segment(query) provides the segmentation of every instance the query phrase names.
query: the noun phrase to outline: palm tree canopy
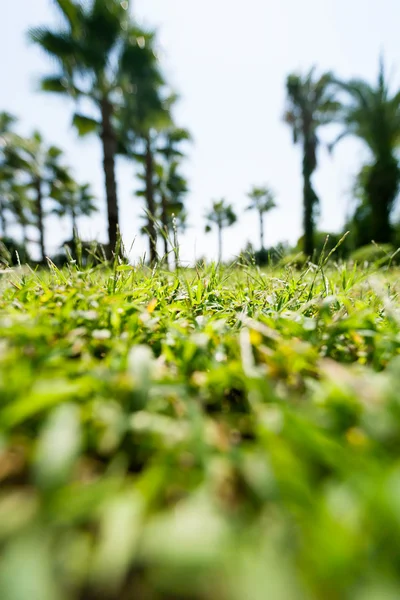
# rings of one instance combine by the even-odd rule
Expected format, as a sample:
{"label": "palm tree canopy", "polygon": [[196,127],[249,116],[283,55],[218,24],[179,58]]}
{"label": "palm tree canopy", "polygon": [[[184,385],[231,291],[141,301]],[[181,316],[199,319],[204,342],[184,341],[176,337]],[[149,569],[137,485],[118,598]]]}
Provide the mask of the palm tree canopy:
{"label": "palm tree canopy", "polygon": [[[39,44],[50,57],[57,60],[64,76],[59,79],[59,83],[66,87],[73,82],[74,71],[78,70],[82,76],[88,69],[96,75],[96,84],[107,86],[108,80],[116,66],[113,60],[113,54],[121,40],[121,32],[127,31],[129,20],[129,1],[123,2],[116,0],[94,0],[84,3],[71,0],[54,0],[54,4],[58,8],[63,20],[62,30],[54,31],[45,27],[33,28],[29,31],[29,37],[34,43]],[[61,87],[55,87],[54,91],[62,91]]]}
{"label": "palm tree canopy", "polygon": [[264,186],[265,187],[253,187],[249,193],[248,192],[248,197],[251,201],[245,210],[256,210],[260,213],[264,213],[268,212],[276,207],[275,196],[273,192],[268,187]]}
{"label": "palm tree canopy", "polygon": [[30,138],[24,138],[17,135],[14,139],[14,144],[9,146],[6,151],[6,157],[7,163],[12,169],[17,170],[24,174],[31,181],[38,178],[50,185],[54,179],[65,177],[65,167],[61,167],[60,160],[63,155],[62,150],[55,146],[47,146],[39,132],[35,131]]}
{"label": "palm tree canopy", "polygon": [[314,169],[316,165],[316,150],[319,142],[317,131],[320,126],[329,124],[335,121],[341,105],[336,98],[336,91],[333,85],[333,77],[331,73],[325,73],[318,77],[313,67],[305,76],[294,74],[289,75],[286,82],[287,96],[287,105],[284,120],[292,129],[294,142],[306,143],[313,149],[310,159]]}
{"label": "palm tree canopy", "polygon": [[7,139],[6,137],[14,131],[12,127],[16,122],[17,120],[15,116],[7,112],[0,112],[0,148],[5,144]]}
{"label": "palm tree canopy", "polygon": [[[89,97],[98,107],[106,97],[117,108],[123,105],[122,90],[133,96],[138,93],[149,96],[149,91],[157,79],[160,79],[157,56],[154,50],[154,34],[131,25],[129,18],[129,2],[117,0],[92,0],[88,2],[79,2],[71,0],[54,0],[64,21],[61,30],[54,30],[44,27],[33,28],[29,32],[29,39],[43,49],[49,57],[56,61],[58,68],[57,72],[43,78],[41,82],[41,90],[68,95],[77,99],[82,96]],[[99,119],[77,113],[72,121],[82,136],[100,130]]]}
{"label": "palm tree canopy", "polygon": [[77,218],[81,216],[89,216],[98,210],[95,202],[95,198],[91,191],[90,184],[80,184],[73,179],[68,169],[64,169],[64,177],[59,177],[52,182],[50,197],[57,203],[53,212],[59,216],[64,216],[72,214]]}
{"label": "palm tree canopy", "polygon": [[340,113],[340,119],[344,126],[344,130],[339,137],[337,141],[348,135],[353,135],[365,141],[375,158],[387,156],[395,151],[400,143],[400,90],[395,93],[391,94],[385,72],[383,60],[381,58],[377,82],[374,86],[361,79],[353,79],[348,82],[336,80],[337,87],[346,93],[347,101],[343,103]]}
{"label": "palm tree canopy", "polygon": [[184,153],[180,147],[182,143],[189,142],[192,140],[190,132],[186,129],[172,126],[164,132],[164,138],[161,146],[158,151],[164,157],[167,162],[176,161],[176,159],[184,157]]}
{"label": "palm tree canopy", "polygon": [[207,213],[205,217],[207,222],[206,229],[207,232],[211,230],[211,225],[216,225],[220,228],[228,227],[232,225],[237,221],[237,217],[233,209],[232,205],[227,203],[224,199],[217,201],[213,201],[211,210]]}

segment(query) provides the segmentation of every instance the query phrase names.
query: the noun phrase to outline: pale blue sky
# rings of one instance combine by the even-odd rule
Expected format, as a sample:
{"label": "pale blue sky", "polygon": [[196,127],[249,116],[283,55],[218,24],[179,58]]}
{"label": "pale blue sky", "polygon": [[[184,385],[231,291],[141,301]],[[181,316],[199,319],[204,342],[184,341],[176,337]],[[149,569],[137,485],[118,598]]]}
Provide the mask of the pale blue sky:
{"label": "pale blue sky", "polygon": [[[226,197],[240,213],[240,222],[225,234],[224,257],[228,258],[243,248],[248,240],[258,245],[259,235],[256,215],[242,212],[246,204],[246,193],[252,185],[267,183],[276,191],[279,208],[269,215],[266,226],[267,245],[286,240],[293,242],[301,235],[301,153],[292,145],[290,132],[282,120],[285,95],[284,83],[287,74],[294,70],[306,70],[315,63],[320,70],[333,70],[342,77],[359,76],[372,80],[376,77],[379,53],[383,50],[395,85],[400,83],[400,0],[262,0],[133,0],[133,8],[140,23],[158,28],[161,60],[168,78],[182,98],[176,113],[178,124],[190,128],[194,139],[186,169],[191,191],[187,199],[191,226],[182,241],[182,257],[190,262],[196,256],[216,257],[217,246],[215,234],[205,235],[203,215],[213,198]],[[1,83],[0,110],[9,110],[21,118],[20,131],[27,134],[37,127],[50,143],[56,144],[65,150],[67,160],[80,180],[92,183],[102,209],[99,215],[82,222],[81,234],[105,239],[104,198],[100,145],[96,138],[79,140],[70,125],[74,105],[55,96],[38,93],[35,89],[39,75],[51,72],[51,63],[36,49],[26,44],[27,27],[51,22],[55,15],[51,0],[2,0],[0,12],[0,77]],[[333,158],[321,149],[316,184],[321,200],[320,229],[335,231],[342,226],[349,203],[352,178],[366,153],[359,143],[348,140],[338,147]],[[140,201],[131,194],[135,186],[132,166],[118,161],[118,181],[122,230],[129,245],[139,230]],[[69,233],[69,228],[50,220],[46,245],[51,252]],[[146,248],[146,240],[138,235],[132,256],[139,256]]]}

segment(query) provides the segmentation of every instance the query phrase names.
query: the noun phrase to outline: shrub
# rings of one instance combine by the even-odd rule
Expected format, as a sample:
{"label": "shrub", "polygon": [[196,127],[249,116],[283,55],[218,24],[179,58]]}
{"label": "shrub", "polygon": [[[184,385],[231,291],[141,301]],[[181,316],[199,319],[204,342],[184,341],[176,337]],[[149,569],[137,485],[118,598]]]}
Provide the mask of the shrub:
{"label": "shrub", "polygon": [[361,265],[366,263],[371,264],[375,263],[382,264],[386,264],[390,263],[395,264],[399,264],[398,254],[393,259],[392,257],[395,251],[395,247],[390,244],[374,245],[376,244],[369,244],[359,248],[351,253],[350,258],[353,261]]}
{"label": "shrub", "polygon": [[300,269],[304,268],[307,262],[307,260],[303,252],[299,251],[300,252],[293,252],[283,257],[278,263],[278,267],[286,267],[291,266],[295,268]]}
{"label": "shrub", "polygon": [[28,262],[31,260],[28,252],[26,248],[21,244],[10,238],[6,237],[0,239],[0,264],[8,266],[13,266],[18,264],[17,253],[19,258],[19,262],[24,263]]}

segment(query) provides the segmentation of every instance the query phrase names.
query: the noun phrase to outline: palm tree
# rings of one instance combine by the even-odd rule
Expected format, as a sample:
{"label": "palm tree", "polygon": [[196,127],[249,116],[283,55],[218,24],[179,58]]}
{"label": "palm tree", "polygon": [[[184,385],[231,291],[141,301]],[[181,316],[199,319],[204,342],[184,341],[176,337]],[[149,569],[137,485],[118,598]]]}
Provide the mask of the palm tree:
{"label": "palm tree", "polygon": [[166,261],[168,262],[168,251],[169,253],[168,241],[173,223],[173,219],[175,219],[175,227],[185,228],[186,222],[186,215],[183,202],[184,198],[188,192],[188,184],[186,179],[179,171],[180,163],[185,156],[181,146],[192,139],[187,129],[172,126],[162,133],[161,138],[161,144],[157,152],[161,155],[162,161],[159,167],[160,208],[164,242],[164,253]]}
{"label": "palm tree", "polygon": [[389,243],[392,239],[392,229],[390,221],[391,214],[400,186],[400,166],[396,151],[400,144],[400,90],[391,95],[385,73],[383,60],[381,60],[378,77],[376,85],[372,85],[362,80],[354,79],[347,82],[337,81],[340,90],[345,91],[349,100],[342,105],[341,120],[345,128],[335,143],[347,135],[355,136],[362,140],[368,146],[371,156],[371,162],[365,166],[360,174],[359,183],[362,187],[365,200],[371,214],[371,235],[376,243]]}
{"label": "palm tree", "polygon": [[34,224],[34,204],[28,188],[24,183],[19,183],[16,179],[10,188],[9,195],[9,209],[16,223],[20,226],[22,233],[22,243],[27,257],[28,245],[30,241],[28,237],[28,226]]}
{"label": "palm tree", "polygon": [[[144,197],[146,202],[147,224],[145,230],[149,238],[149,251],[150,263],[154,263],[157,259],[157,235],[156,220],[157,216],[156,189],[156,168],[159,136],[161,132],[172,125],[172,121],[170,111],[171,101],[164,97],[164,81],[160,72],[154,69],[152,76],[136,84],[134,95],[129,90],[129,86],[125,86],[125,104],[121,112],[120,124],[121,128],[121,151],[138,162],[143,170],[144,189],[137,194]],[[152,47],[154,40],[153,36],[148,33],[145,37],[147,46]],[[131,78],[137,79],[136,74],[132,73]]]}
{"label": "palm tree", "polygon": [[78,235],[78,230],[77,221],[79,217],[86,216],[90,216],[98,210],[94,202],[95,198],[92,193],[90,188],[90,184],[80,184],[75,181],[69,173],[67,180],[63,182],[58,180],[53,183],[51,195],[56,204],[53,211],[57,216],[62,217],[68,216],[71,220],[72,240]]}
{"label": "palm tree", "polygon": [[7,215],[10,210],[10,195],[14,180],[14,175],[13,170],[8,167],[6,157],[8,148],[12,145],[15,137],[13,130],[13,126],[17,119],[9,113],[5,112],[1,112],[0,115],[0,229],[0,235],[4,237],[7,235]]}
{"label": "palm tree", "polygon": [[212,225],[216,225],[218,232],[218,262],[222,262],[222,233],[223,229],[232,226],[237,221],[237,217],[233,209],[232,205],[226,203],[224,199],[213,202],[211,210],[205,216],[207,223],[205,230],[209,233],[212,229]]}
{"label": "palm tree", "polygon": [[18,138],[18,144],[7,149],[7,165],[19,173],[20,183],[28,195],[33,209],[35,223],[39,233],[39,243],[42,263],[46,258],[45,243],[45,219],[47,212],[45,205],[47,199],[52,198],[55,181],[65,181],[68,177],[68,170],[60,162],[63,152],[55,146],[47,146],[39,132],[34,132],[31,138]]}
{"label": "palm tree", "polygon": [[51,58],[56,60],[59,68],[55,74],[42,79],[41,86],[44,91],[58,93],[70,96],[75,100],[85,98],[91,101],[97,113],[96,118],[78,113],[74,115],[73,122],[81,135],[96,132],[100,137],[102,145],[108,220],[109,254],[113,251],[117,243],[119,224],[117,189],[115,171],[115,159],[118,147],[116,122],[122,100],[122,87],[127,85],[133,95],[141,82],[151,78],[157,64],[157,58],[152,48],[148,47],[142,31],[131,26],[129,19],[129,1],[113,0],[91,0],[85,3],[72,0],[54,0],[64,23],[59,31],[43,27],[32,29],[29,33],[30,39],[41,47]]}
{"label": "palm tree", "polygon": [[[158,164],[157,167],[158,180],[157,187],[159,195],[159,210],[163,233],[164,251],[165,260],[168,266],[169,244],[171,233],[175,236],[178,229],[183,230],[186,228],[187,215],[185,209],[184,202],[184,198],[188,192],[188,184],[186,179],[179,171],[179,164],[178,160],[174,160],[166,164]],[[175,252],[179,249],[174,248]]]}
{"label": "palm tree", "polygon": [[268,187],[264,186],[265,187],[253,187],[249,193],[248,196],[251,201],[246,210],[253,210],[258,211],[260,228],[260,241],[261,251],[265,250],[264,243],[264,215],[276,207],[275,198],[274,194]]}
{"label": "palm tree", "polygon": [[0,173],[0,237],[7,237],[8,223],[7,217],[10,210],[10,201],[9,197],[10,193],[10,187],[12,186],[13,180],[12,175],[2,170]]}
{"label": "palm tree", "polygon": [[307,256],[312,256],[314,249],[315,210],[319,200],[312,184],[312,176],[317,166],[317,151],[319,143],[318,131],[320,127],[331,123],[334,119],[339,108],[339,104],[336,99],[331,74],[325,73],[317,78],[314,67],[304,76],[293,74],[289,75],[286,82],[287,100],[287,109],[284,117],[286,122],[292,129],[294,143],[301,143],[303,152],[303,213],[304,235],[304,251]]}

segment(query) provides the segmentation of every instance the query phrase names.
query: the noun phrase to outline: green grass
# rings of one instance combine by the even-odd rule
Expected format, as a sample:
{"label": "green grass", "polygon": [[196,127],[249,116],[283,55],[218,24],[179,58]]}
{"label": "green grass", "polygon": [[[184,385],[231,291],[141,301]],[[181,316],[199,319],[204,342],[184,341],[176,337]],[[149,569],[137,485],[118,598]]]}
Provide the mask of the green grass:
{"label": "green grass", "polygon": [[0,274],[0,599],[5,600],[166,600],[297,600],[397,600],[400,595],[400,325],[398,272],[321,265],[302,273],[289,270],[262,273],[250,266],[219,271],[216,267],[173,274],[122,265],[109,272],[100,267],[82,271],[72,264],[70,269]]}

